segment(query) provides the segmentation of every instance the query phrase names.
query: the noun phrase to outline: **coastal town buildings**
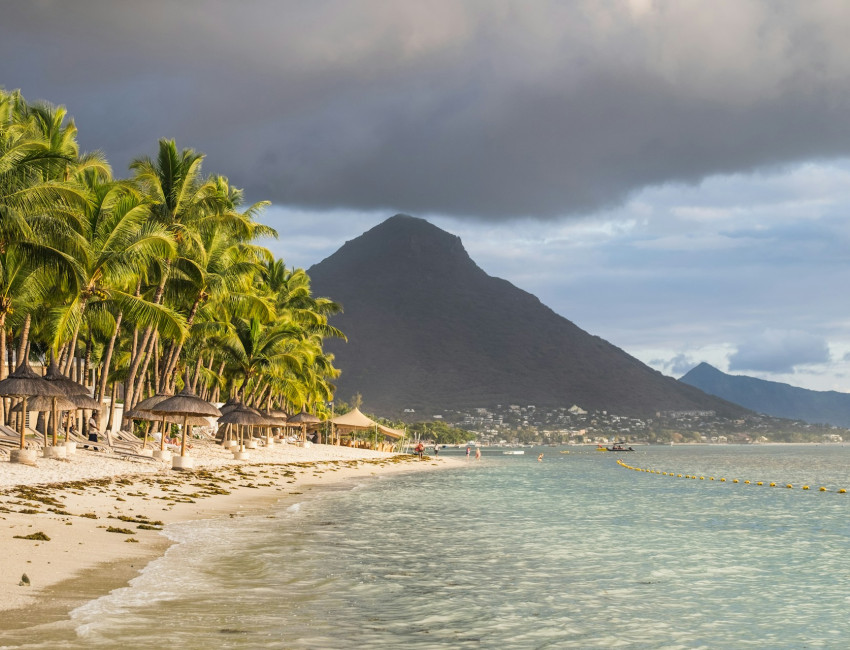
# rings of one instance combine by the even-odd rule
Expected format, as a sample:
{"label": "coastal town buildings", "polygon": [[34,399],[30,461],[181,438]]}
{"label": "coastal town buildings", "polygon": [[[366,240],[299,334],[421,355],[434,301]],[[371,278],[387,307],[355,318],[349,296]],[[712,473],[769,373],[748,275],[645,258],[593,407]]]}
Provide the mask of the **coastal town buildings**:
{"label": "coastal town buildings", "polygon": [[616,440],[648,444],[691,443],[712,444],[782,442],[815,442],[836,443],[850,438],[850,430],[832,426],[778,418],[755,414],[745,418],[729,419],[718,416],[714,411],[659,411],[652,417],[632,417],[602,411],[588,411],[575,404],[562,407],[545,407],[534,405],[499,404],[489,407],[477,407],[466,410],[447,410],[439,415],[448,425],[472,432],[481,444],[520,443],[567,444],[609,443]]}

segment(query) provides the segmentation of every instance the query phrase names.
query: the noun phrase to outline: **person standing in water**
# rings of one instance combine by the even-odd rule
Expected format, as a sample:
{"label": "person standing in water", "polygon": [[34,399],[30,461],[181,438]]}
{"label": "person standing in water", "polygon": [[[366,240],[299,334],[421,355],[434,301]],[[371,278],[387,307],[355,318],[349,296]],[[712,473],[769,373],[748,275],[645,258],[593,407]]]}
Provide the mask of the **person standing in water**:
{"label": "person standing in water", "polygon": [[537,462],[542,462],[544,454],[542,453],[540,453],[537,460],[539,461]]}
{"label": "person standing in water", "polygon": [[466,459],[469,460],[470,454],[470,448],[471,447],[467,446],[466,451]]}
{"label": "person standing in water", "polygon": [[476,460],[480,460],[481,458],[481,451],[480,447],[476,447],[475,458]]}

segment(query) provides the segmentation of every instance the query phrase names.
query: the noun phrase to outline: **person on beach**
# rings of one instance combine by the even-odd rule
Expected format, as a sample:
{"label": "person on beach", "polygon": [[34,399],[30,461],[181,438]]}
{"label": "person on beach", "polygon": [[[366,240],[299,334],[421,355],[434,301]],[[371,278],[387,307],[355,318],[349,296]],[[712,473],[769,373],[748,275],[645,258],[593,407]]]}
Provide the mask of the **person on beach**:
{"label": "person on beach", "polygon": [[[92,413],[88,421],[88,440],[91,442],[98,443],[98,437],[97,420],[95,416],[96,411]],[[85,450],[89,448],[88,445],[84,445]],[[92,448],[97,449],[97,445],[93,445]]]}
{"label": "person on beach", "polygon": [[475,458],[478,461],[480,461],[481,457],[481,451],[480,447],[476,447]]}
{"label": "person on beach", "polygon": [[435,457],[438,456],[439,451],[439,447],[438,443],[435,442],[434,445],[434,453]]}
{"label": "person on beach", "polygon": [[415,451],[417,455],[418,455],[420,460],[423,460],[424,448],[424,444],[420,441],[415,448]]}

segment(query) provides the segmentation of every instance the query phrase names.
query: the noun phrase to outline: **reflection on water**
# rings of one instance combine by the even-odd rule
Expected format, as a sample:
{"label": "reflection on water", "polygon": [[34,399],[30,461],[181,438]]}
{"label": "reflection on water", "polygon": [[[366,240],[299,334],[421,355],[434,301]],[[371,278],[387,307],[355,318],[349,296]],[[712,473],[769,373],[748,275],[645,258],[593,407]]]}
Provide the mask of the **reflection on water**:
{"label": "reflection on water", "polygon": [[[264,516],[169,526],[169,535],[182,542],[150,567],[130,586],[74,612],[75,638],[49,647],[147,647],[171,645],[183,648],[314,648],[395,647],[441,648],[635,647],[639,648],[838,647],[850,637],[848,548],[850,495],[835,492],[849,485],[850,448],[842,446],[642,447],[622,458],[635,467],[718,478],[701,481],[628,470],[616,465],[617,454],[546,448],[544,462],[536,462],[538,450],[511,457],[486,449],[482,462],[470,461],[468,468],[370,481],[353,490],[329,492]],[[755,485],[756,481],[794,484],[794,490]]]}

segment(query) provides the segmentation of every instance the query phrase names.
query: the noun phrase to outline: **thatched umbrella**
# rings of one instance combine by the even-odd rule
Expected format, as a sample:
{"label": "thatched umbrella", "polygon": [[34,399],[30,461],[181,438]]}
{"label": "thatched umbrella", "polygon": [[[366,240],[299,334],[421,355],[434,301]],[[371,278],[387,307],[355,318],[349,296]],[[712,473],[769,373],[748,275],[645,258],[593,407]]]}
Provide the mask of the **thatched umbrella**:
{"label": "thatched umbrella", "polygon": [[88,395],[89,391],[85,386],[73,380],[61,373],[54,360],[52,360],[43,379],[60,388],[65,395],[79,394]]}
{"label": "thatched umbrella", "polygon": [[[27,407],[28,411],[48,412],[52,410],[54,403],[54,399],[57,410],[64,411],[76,410],[77,406],[67,397],[63,396],[50,396],[38,395],[29,399]],[[19,412],[22,410],[22,403],[18,402],[10,411]]]}
{"label": "thatched umbrella", "polygon": [[270,422],[272,426],[282,426],[286,424],[289,416],[285,412],[281,411],[274,411],[264,410],[259,413],[264,417]]}
{"label": "thatched umbrella", "polygon": [[[99,401],[91,397],[87,394],[69,394],[66,398],[75,404],[77,409],[83,411],[99,411],[103,406]],[[86,431],[90,436],[91,432],[88,429],[88,424],[84,430],[81,422],[80,431]],[[83,414],[83,418],[85,421],[85,417]],[[66,435],[66,442],[67,440],[67,433]]]}
{"label": "thatched umbrella", "polygon": [[261,414],[259,410],[241,402],[237,402],[228,406],[224,406],[220,409],[223,416],[224,415],[235,410],[246,411],[257,415]]}
{"label": "thatched umbrella", "polygon": [[[22,397],[22,415],[20,419],[20,450],[25,450],[25,424],[28,398],[40,395],[50,397],[64,395],[58,387],[52,385],[34,372],[29,366],[25,359],[14,372],[0,382],[0,396],[15,397]],[[21,458],[19,453],[16,458]],[[14,455],[9,457],[15,459]]]}
{"label": "thatched umbrella", "polygon": [[[89,390],[83,385],[62,374],[53,358],[52,358],[44,379],[53,385],[59,387],[66,396],[84,396],[91,400],[89,396]],[[77,409],[99,409],[101,405],[93,406],[85,406],[81,403],[77,403]],[[58,415],[54,410],[52,417],[54,424],[54,431],[58,423]],[[66,429],[65,441],[68,442],[67,427]]]}
{"label": "thatched umbrella", "polygon": [[[181,460],[185,457],[187,430],[192,426],[188,421],[189,416],[221,416],[221,412],[213,405],[195,395],[187,385],[180,393],[163,401],[152,408],[152,413],[160,415],[183,415],[183,424],[181,450]],[[175,467],[185,467],[191,464],[185,464],[182,460],[179,464],[175,462]]]}
{"label": "thatched umbrella", "polygon": [[273,438],[273,428],[278,428],[286,426],[288,417],[285,415],[282,417],[278,415],[275,415],[275,412],[266,410],[260,411],[260,415],[265,419],[265,423],[261,426],[267,427],[267,436],[266,434],[267,445],[270,444]]}
{"label": "thatched umbrella", "polygon": [[309,425],[314,425],[322,422],[322,420],[316,416],[306,412],[302,408],[301,412],[288,418],[287,424],[301,425],[302,437],[302,442],[306,440],[306,432]]}
{"label": "thatched umbrella", "polygon": [[[158,393],[141,401],[135,405],[134,409],[123,415],[131,421],[131,431],[132,429],[132,420],[137,419],[147,420],[150,422],[161,420],[159,416],[154,416],[151,409],[167,399],[174,396],[172,393]],[[166,417],[162,415],[162,426],[161,451],[164,450],[164,437]],[[146,427],[143,448],[147,443],[148,435],[150,428],[150,423]]]}
{"label": "thatched umbrella", "polygon": [[[38,395],[28,400],[27,409],[30,411],[49,412],[53,412],[53,446],[57,446],[57,412],[62,411],[73,411],[77,408],[75,404],[66,397],[62,396],[46,396]],[[19,412],[23,411],[23,402],[20,402],[10,409],[14,412]],[[44,434],[45,445],[47,445],[47,432],[45,429]]]}
{"label": "thatched umbrella", "polygon": [[[160,422],[164,420],[169,423],[175,423],[180,424],[184,421],[184,417],[177,415],[163,416],[147,411],[142,411],[132,410],[127,415],[133,419],[136,419]],[[199,416],[188,416],[188,424],[195,426],[209,426],[209,421],[207,417]]]}
{"label": "thatched umbrella", "polygon": [[[130,419],[137,420],[145,420],[151,422],[163,422],[162,443],[164,446],[164,435],[165,423],[182,423],[184,419],[180,415],[164,416],[159,415],[147,410],[139,410],[133,409],[125,415]],[[196,416],[189,416],[186,423],[192,426],[209,426],[209,421],[206,417]],[[143,443],[143,447],[147,445],[149,429],[146,428]]]}
{"label": "thatched umbrella", "polygon": [[[252,412],[255,410],[244,405],[240,405],[218,418],[219,424],[224,424],[242,426],[251,426],[263,424],[266,420],[263,416],[258,413]],[[240,429],[240,451],[244,451],[244,435]]]}
{"label": "thatched umbrella", "polygon": [[234,397],[231,396],[219,409],[223,415],[227,413],[241,405],[241,402]]}
{"label": "thatched umbrella", "polygon": [[86,410],[91,410],[95,411],[100,409],[104,405],[95,399],[87,395],[81,394],[69,394],[66,398],[75,404],[76,408]]}
{"label": "thatched umbrella", "polygon": [[[249,407],[234,397],[230,397],[219,409],[223,416],[229,414],[235,410],[244,411],[249,411],[256,414],[257,413],[256,409]],[[225,441],[230,440],[232,432],[232,422],[221,421],[219,417],[219,427],[218,432],[220,432],[222,426],[225,427],[223,436],[222,437],[222,445],[225,446]]]}

